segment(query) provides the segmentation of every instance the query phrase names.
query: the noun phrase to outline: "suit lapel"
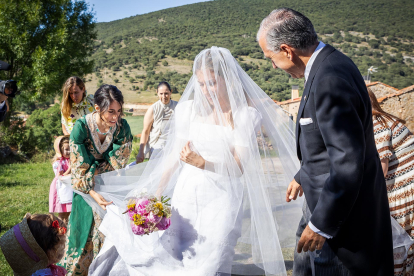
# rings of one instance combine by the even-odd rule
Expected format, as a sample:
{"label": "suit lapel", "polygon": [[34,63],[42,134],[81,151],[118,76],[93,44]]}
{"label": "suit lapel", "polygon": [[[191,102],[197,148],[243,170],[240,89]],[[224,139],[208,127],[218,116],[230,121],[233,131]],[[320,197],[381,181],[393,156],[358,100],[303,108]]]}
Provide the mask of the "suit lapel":
{"label": "suit lapel", "polygon": [[300,161],[302,159],[299,144],[300,126],[299,121],[302,115],[304,108],[305,104],[309,97],[308,96],[309,93],[312,85],[313,80],[321,64],[322,64],[326,57],[330,55],[330,54],[336,49],[328,44],[326,44],[326,45],[321,51],[316,58],[313,64],[307,80],[306,83],[302,97],[297,116],[296,123],[296,142],[297,154]]}

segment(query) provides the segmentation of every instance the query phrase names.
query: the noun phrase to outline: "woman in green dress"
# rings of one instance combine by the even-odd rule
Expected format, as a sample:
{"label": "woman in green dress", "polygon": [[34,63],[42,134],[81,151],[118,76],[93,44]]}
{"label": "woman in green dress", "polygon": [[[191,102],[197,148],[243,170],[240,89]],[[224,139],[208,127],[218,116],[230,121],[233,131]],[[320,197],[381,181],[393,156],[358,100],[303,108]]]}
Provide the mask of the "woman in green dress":
{"label": "woman in green dress", "polygon": [[[127,165],[131,153],[132,141],[133,137],[126,119],[121,119],[123,99],[122,93],[113,85],[102,85],[96,92],[94,96],[95,112],[86,115],[76,122],[70,136],[71,160],[71,182],[73,189],[91,196],[104,211],[110,203],[94,190],[94,176],[106,172],[123,168]],[[59,263],[68,270],[68,275],[87,275],[90,263],[98,254],[103,243],[104,237],[98,230],[102,218],[87,204],[81,195],[75,192],[72,204],[72,211],[69,221],[65,258]]]}

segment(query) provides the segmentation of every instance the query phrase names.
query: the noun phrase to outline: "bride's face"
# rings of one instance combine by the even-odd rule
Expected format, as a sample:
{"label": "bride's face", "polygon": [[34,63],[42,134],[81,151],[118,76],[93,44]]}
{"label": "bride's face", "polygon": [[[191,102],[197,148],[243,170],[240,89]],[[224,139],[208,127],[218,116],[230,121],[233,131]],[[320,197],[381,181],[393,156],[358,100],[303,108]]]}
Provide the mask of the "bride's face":
{"label": "bride's face", "polygon": [[211,106],[214,106],[214,98],[217,99],[222,109],[229,107],[229,99],[224,79],[220,76],[215,76],[214,72],[210,71],[209,70],[210,74],[204,74],[202,70],[196,72],[197,79],[200,86],[201,90]]}

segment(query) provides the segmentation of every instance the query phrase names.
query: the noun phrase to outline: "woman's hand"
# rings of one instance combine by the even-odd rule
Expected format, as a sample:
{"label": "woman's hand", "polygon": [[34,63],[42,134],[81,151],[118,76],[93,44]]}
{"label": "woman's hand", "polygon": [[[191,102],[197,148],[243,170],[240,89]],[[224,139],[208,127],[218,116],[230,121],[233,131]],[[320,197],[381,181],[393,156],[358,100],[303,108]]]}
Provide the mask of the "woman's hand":
{"label": "woman's hand", "polygon": [[94,200],[98,203],[103,210],[106,210],[106,206],[107,206],[113,203],[112,201],[110,202],[106,201],[103,196],[93,190],[92,189],[89,193]]}
{"label": "woman's hand", "polygon": [[144,152],[140,150],[137,156],[136,157],[136,162],[137,164],[143,162],[145,157],[144,154]]}
{"label": "woman's hand", "polygon": [[201,169],[204,169],[205,165],[205,159],[190,149],[190,142],[189,140],[183,148],[180,154],[180,160],[181,160],[186,163]]}

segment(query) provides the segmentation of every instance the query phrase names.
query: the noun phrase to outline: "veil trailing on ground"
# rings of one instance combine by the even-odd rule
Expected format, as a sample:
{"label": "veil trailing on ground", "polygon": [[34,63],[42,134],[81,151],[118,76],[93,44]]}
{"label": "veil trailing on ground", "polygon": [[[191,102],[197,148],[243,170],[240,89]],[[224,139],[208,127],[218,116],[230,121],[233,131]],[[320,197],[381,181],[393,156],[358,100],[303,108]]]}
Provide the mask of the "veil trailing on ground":
{"label": "veil trailing on ground", "polygon": [[[123,267],[132,275],[204,275],[214,275],[218,273],[229,273],[241,275],[285,275],[284,248],[295,247],[295,232],[302,213],[302,200],[286,203],[285,196],[287,186],[299,168],[295,147],[294,124],[287,114],[264,93],[243,70],[227,49],[212,47],[201,52],[194,61],[193,74],[165,131],[169,132],[166,146],[157,154],[152,156],[148,162],[97,176],[95,190],[115,204],[108,207],[106,214],[91,200],[85,197],[89,204],[104,217],[100,229],[106,237],[104,248],[89,270],[91,274],[114,273]],[[172,216],[171,227],[165,231],[156,232],[146,236],[137,236],[132,233],[127,214],[123,214],[129,198],[139,195],[144,190],[151,194],[168,196],[172,198]],[[197,168],[180,160],[180,152],[189,141],[191,150],[206,159],[204,168]]]}

